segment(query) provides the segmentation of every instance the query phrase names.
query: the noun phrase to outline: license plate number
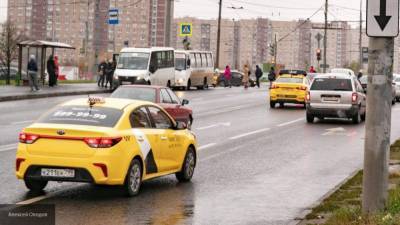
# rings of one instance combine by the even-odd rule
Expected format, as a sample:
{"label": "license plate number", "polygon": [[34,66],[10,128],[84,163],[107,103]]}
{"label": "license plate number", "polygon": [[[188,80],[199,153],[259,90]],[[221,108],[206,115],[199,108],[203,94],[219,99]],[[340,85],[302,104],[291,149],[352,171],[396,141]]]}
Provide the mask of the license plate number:
{"label": "license plate number", "polygon": [[71,178],[75,177],[75,170],[71,169],[56,169],[42,168],[41,171],[41,176],[44,177],[58,177]]}

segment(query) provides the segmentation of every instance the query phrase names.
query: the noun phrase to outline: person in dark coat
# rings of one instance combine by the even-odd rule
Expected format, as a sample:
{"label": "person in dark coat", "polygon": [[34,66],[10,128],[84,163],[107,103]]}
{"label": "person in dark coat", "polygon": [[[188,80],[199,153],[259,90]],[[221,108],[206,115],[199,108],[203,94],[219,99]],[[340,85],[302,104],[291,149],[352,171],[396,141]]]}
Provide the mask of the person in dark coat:
{"label": "person in dark coat", "polygon": [[270,82],[270,89],[272,86],[272,82],[275,81],[276,77],[276,75],[274,67],[271,67],[270,71],[268,75],[268,79]]}
{"label": "person in dark coat", "polygon": [[256,69],[255,73],[256,77],[256,84],[259,89],[260,87],[260,78],[262,77],[263,73],[263,72],[259,66],[257,65],[256,64]]}
{"label": "person in dark coat", "polygon": [[47,62],[47,72],[49,76],[49,86],[52,87],[56,84],[56,68],[53,55],[50,55]]}
{"label": "person in dark coat", "polygon": [[37,83],[37,78],[38,68],[37,63],[35,57],[35,55],[31,55],[30,58],[28,65],[29,85],[30,83],[31,91],[38,91],[40,90]]}
{"label": "person in dark coat", "polygon": [[110,84],[109,88],[112,89],[112,81],[115,68],[114,63],[115,62],[108,61],[106,69],[106,81],[105,88],[107,88],[108,83]]}
{"label": "person in dark coat", "polygon": [[105,60],[101,62],[98,67],[98,72],[99,76],[98,81],[98,86],[100,87],[104,87],[104,83],[105,79],[107,66],[107,62]]}

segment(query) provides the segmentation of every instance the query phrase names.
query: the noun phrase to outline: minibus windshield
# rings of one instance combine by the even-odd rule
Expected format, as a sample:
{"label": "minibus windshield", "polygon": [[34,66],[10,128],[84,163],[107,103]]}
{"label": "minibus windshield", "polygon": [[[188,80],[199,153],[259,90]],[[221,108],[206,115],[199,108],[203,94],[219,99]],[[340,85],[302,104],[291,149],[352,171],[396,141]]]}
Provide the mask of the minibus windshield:
{"label": "minibus windshield", "polygon": [[149,58],[150,53],[143,53],[134,52],[130,53],[122,53],[119,57],[118,62],[117,69],[121,69],[138,70],[147,70],[148,66]]}

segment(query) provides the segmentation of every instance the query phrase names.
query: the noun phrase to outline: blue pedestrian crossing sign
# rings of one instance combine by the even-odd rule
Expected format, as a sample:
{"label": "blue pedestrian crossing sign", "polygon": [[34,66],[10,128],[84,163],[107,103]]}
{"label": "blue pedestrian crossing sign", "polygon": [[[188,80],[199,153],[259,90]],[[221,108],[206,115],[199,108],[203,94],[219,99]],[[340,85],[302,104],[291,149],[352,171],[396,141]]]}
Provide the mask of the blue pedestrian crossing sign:
{"label": "blue pedestrian crossing sign", "polygon": [[180,37],[186,36],[191,37],[192,35],[192,23],[180,23],[180,29],[179,36],[182,36]]}
{"label": "blue pedestrian crossing sign", "polygon": [[109,15],[108,24],[111,25],[118,25],[119,23],[119,9],[115,8],[111,9],[109,9]]}

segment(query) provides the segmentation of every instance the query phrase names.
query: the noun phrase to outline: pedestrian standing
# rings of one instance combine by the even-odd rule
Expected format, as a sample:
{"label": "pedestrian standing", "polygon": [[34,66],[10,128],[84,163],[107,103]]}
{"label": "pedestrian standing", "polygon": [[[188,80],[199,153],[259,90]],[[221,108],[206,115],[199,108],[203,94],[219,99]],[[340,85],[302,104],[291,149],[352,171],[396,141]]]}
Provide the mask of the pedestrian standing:
{"label": "pedestrian standing", "polygon": [[229,86],[230,88],[232,87],[231,84],[231,80],[232,76],[231,71],[229,65],[227,65],[224,73],[224,83],[225,87]]}
{"label": "pedestrian standing", "polygon": [[35,57],[35,55],[31,55],[28,64],[28,68],[29,82],[31,89],[31,91],[39,91],[40,89],[38,88],[37,79],[37,74],[38,70],[37,63]]}
{"label": "pedestrian standing", "polygon": [[55,81],[54,85],[56,86],[58,85],[59,71],[60,73],[59,66],[58,56],[56,56],[54,57],[55,71]]}
{"label": "pedestrian standing", "polygon": [[47,66],[47,71],[49,78],[49,86],[52,87],[54,86],[56,81],[55,82],[56,77],[55,70],[55,64],[53,55],[50,55],[49,59],[48,57]]}
{"label": "pedestrian standing", "polygon": [[359,79],[363,76],[363,72],[362,69],[360,69],[357,75],[358,80]]}
{"label": "pedestrian standing", "polygon": [[316,71],[313,66],[311,66],[309,72],[312,73],[316,73]]}
{"label": "pedestrian standing", "polygon": [[249,81],[249,75],[250,71],[248,66],[246,63],[243,68],[243,75],[242,82],[244,86],[244,89],[247,90]]}
{"label": "pedestrian standing", "polygon": [[256,65],[256,69],[255,73],[256,77],[256,84],[259,89],[260,87],[260,78],[262,77],[263,73],[263,72],[259,66],[260,65]]}
{"label": "pedestrian standing", "polygon": [[110,89],[112,89],[112,78],[114,71],[114,63],[109,60],[108,60],[106,68],[105,72],[106,71],[105,75],[106,81],[105,87],[106,89],[109,82],[110,86]]}
{"label": "pedestrian standing", "polygon": [[99,74],[98,82],[98,86],[100,87],[104,87],[105,73],[106,75],[105,71],[107,66],[107,64],[105,60],[101,62],[98,67],[98,76]]}
{"label": "pedestrian standing", "polygon": [[271,67],[271,68],[268,75],[268,79],[270,82],[270,89],[272,86],[272,82],[275,81],[276,77],[276,73],[275,72],[274,67]]}

